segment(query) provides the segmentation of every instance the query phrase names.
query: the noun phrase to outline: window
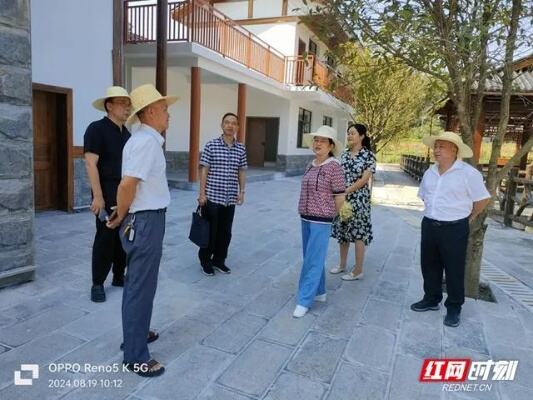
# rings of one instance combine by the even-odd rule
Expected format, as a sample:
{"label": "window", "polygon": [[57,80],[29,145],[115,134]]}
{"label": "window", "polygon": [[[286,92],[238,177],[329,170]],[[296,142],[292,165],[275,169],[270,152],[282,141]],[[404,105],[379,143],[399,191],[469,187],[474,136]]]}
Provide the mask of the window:
{"label": "window", "polygon": [[303,134],[311,132],[311,126],[312,112],[305,109],[301,108],[299,109],[298,124],[298,128],[297,147],[300,148],[304,147],[302,142]]}
{"label": "window", "polygon": [[333,118],[328,116],[324,116],[323,119],[323,125],[326,125],[332,127],[333,125]]}
{"label": "window", "polygon": [[317,45],[313,40],[309,40],[308,52],[311,54],[313,54],[316,56],[318,56],[318,49]]}

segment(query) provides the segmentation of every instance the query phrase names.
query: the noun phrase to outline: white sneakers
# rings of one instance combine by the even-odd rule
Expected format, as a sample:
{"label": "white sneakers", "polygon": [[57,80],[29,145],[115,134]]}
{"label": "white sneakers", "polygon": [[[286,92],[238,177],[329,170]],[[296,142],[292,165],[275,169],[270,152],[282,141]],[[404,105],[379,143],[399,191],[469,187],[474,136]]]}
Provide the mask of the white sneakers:
{"label": "white sneakers", "polygon": [[325,293],[321,295],[317,295],[314,299],[315,301],[320,302],[326,302],[327,298],[327,294]]}
{"label": "white sneakers", "polygon": [[300,318],[304,316],[307,313],[308,309],[308,308],[298,305],[297,305],[293,313],[293,317],[296,318]]}

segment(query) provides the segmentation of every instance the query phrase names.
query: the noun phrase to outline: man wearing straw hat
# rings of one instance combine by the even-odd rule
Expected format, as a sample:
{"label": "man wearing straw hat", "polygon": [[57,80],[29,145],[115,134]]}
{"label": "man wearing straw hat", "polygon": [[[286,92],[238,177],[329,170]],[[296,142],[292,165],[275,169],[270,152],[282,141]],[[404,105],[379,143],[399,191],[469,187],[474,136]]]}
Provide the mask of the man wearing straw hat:
{"label": "man wearing straw hat", "polygon": [[92,276],[91,301],[96,302],[104,302],[106,298],[103,284],[113,264],[113,277],[112,286],[124,286],[124,274],[126,263],[126,256],[121,244],[117,229],[107,229],[105,217],[111,213],[116,203],[117,190],[121,177],[122,151],[126,143],[130,137],[130,133],[124,125],[129,115],[131,103],[128,92],[123,87],[113,86],[107,89],[105,96],[96,100],[92,103],[95,108],[108,114],[102,119],[91,123],[88,127],[84,136],[84,148],[86,167],[91,187],[92,195],[91,211],[96,215],[96,232],[94,240],[92,255]]}
{"label": "man wearing straw hat", "polygon": [[447,298],[445,304],[447,310],[444,325],[454,327],[459,326],[461,306],[464,302],[464,283],[466,254],[469,234],[469,225],[484,209],[490,201],[490,195],[485,186],[480,172],[460,159],[473,157],[472,151],[455,132],[445,132],[438,136],[423,137],[423,143],[432,149],[436,163],[426,171],[421,182],[418,195],[423,200],[425,207],[421,230],[421,267],[424,280],[424,299],[411,305],[411,309],[418,312],[437,310],[442,299],[442,278],[444,270],[446,276]]}
{"label": "man wearing straw hat", "polygon": [[123,295],[122,310],[124,364],[132,371],[142,376],[151,377],[161,375],[164,371],[164,367],[150,356],[147,344],[157,339],[159,335],[150,329],[153,301],[155,295],[165,227],[165,211],[171,200],[166,175],[166,162],[162,146],[164,142],[162,133],[168,129],[169,119],[168,106],[178,101],[176,96],[162,96],[152,84],[145,84],[131,91],[133,111],[127,122],[141,121],[140,127],[134,131],[123,152],[122,176],[117,195],[117,208],[108,221],[108,227],[114,228],[120,225],[120,235],[123,246],[127,254],[128,268]]}

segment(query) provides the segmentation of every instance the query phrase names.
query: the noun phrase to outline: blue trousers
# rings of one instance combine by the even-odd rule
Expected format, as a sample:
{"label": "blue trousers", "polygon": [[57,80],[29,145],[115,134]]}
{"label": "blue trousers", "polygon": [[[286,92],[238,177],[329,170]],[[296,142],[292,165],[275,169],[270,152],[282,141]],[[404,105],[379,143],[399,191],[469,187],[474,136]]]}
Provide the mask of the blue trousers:
{"label": "blue trousers", "polygon": [[131,220],[133,215],[128,215],[124,220],[120,229],[120,235],[123,247],[127,255],[127,270],[123,292],[122,307],[122,316],[124,351],[124,363],[143,363],[151,360],[147,344],[147,338],[149,331],[154,299],[156,291],[159,267],[162,254],[163,239],[165,231],[165,214],[163,209],[156,211],[142,211],[135,214],[134,228],[135,232],[134,240],[130,242],[124,234],[125,227]]}
{"label": "blue trousers", "polygon": [[302,234],[303,256],[303,263],[300,276],[298,294],[298,305],[308,308],[312,305],[315,296],[325,294],[325,263],[331,231],[331,224],[323,223],[317,223],[301,220]]}

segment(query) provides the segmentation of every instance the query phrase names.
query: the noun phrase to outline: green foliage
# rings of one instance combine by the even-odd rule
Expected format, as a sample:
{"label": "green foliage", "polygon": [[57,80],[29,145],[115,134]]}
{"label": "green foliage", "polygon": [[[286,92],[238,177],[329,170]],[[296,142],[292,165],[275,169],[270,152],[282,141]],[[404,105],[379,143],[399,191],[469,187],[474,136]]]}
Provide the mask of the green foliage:
{"label": "green foliage", "polygon": [[397,59],[381,57],[353,43],[349,43],[341,46],[338,56],[339,64],[343,65],[342,83],[350,87],[354,95],[356,113],[353,117],[356,121],[366,124],[377,152],[388,143],[408,135],[412,128],[417,126],[433,112],[439,99],[443,97],[444,91],[436,84],[435,80],[408,67]]}

